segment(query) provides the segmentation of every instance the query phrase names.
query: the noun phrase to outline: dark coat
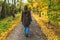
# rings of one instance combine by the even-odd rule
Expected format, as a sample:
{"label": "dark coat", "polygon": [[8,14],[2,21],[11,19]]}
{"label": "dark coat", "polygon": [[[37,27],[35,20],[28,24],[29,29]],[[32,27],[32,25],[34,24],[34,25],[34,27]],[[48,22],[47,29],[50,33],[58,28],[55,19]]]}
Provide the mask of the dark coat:
{"label": "dark coat", "polygon": [[29,26],[32,20],[30,11],[28,10],[24,10],[26,11],[22,11],[22,15],[21,20],[23,25],[25,26]]}

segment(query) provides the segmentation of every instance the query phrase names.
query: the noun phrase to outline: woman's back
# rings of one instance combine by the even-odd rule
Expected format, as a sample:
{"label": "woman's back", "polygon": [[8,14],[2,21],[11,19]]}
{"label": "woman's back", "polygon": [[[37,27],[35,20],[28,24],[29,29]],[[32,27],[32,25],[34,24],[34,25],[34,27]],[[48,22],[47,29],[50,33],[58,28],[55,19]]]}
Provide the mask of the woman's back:
{"label": "woman's back", "polygon": [[22,12],[22,22],[24,26],[29,26],[32,19],[31,20],[31,15],[30,11],[29,11],[27,6],[25,6],[23,11]]}

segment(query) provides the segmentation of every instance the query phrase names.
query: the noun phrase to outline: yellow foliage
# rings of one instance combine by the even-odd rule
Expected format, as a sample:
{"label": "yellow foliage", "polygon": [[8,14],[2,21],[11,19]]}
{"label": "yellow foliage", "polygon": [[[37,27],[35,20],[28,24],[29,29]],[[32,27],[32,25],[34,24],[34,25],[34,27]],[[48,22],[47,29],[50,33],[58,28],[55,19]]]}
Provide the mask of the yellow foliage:
{"label": "yellow foliage", "polygon": [[54,0],[55,3],[58,3],[60,1],[58,0]]}
{"label": "yellow foliage", "polygon": [[[52,29],[48,29],[45,23],[43,23],[48,21],[49,20],[45,17],[39,17],[38,15],[34,14],[31,15],[35,18],[37,22],[40,26],[43,32],[46,36],[48,39],[49,40],[58,40],[58,36],[56,35],[55,34],[53,30]],[[50,27],[49,25],[48,27]]]}

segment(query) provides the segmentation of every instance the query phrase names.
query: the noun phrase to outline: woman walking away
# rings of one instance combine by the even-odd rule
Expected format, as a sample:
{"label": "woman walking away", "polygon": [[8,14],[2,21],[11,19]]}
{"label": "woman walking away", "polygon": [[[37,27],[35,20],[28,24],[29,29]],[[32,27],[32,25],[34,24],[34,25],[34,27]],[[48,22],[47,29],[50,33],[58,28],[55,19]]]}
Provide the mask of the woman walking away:
{"label": "woman walking away", "polygon": [[22,12],[22,20],[21,18],[22,23],[24,26],[24,32],[26,37],[28,37],[29,27],[30,24],[32,20],[31,15],[30,9],[29,11],[27,5],[26,6],[25,4],[24,9]]}

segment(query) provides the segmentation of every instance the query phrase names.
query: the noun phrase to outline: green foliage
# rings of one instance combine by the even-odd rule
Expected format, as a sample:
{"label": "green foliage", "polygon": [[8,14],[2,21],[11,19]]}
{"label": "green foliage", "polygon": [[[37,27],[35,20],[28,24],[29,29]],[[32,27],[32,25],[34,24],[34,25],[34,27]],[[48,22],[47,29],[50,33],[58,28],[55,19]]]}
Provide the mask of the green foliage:
{"label": "green foliage", "polygon": [[14,18],[12,16],[5,18],[1,20],[0,21],[0,33],[4,32],[5,31],[9,29],[7,28],[9,28],[15,23],[13,22],[17,22],[15,21],[20,17],[20,13],[15,15],[17,16]]}
{"label": "green foliage", "polygon": [[0,1],[0,5],[2,5],[2,3],[4,2]]}
{"label": "green foliage", "polygon": [[60,20],[60,14],[57,12],[53,11],[52,13],[52,11],[47,15],[49,16],[49,20],[56,22],[59,22]]}
{"label": "green foliage", "polygon": [[[60,4],[58,2],[54,2],[54,1],[50,2],[49,6],[50,6],[48,11],[49,20],[54,21],[54,22],[59,22],[60,21],[60,13],[58,13],[60,11]],[[52,4],[51,4],[52,3]],[[53,11],[53,12],[52,12]]]}
{"label": "green foliage", "polygon": [[13,23],[9,23],[9,19],[10,21],[11,22],[11,17],[8,18],[5,18],[1,20],[0,21],[0,35],[1,37],[1,33],[5,31],[9,28],[10,24],[11,26],[12,24]]}

